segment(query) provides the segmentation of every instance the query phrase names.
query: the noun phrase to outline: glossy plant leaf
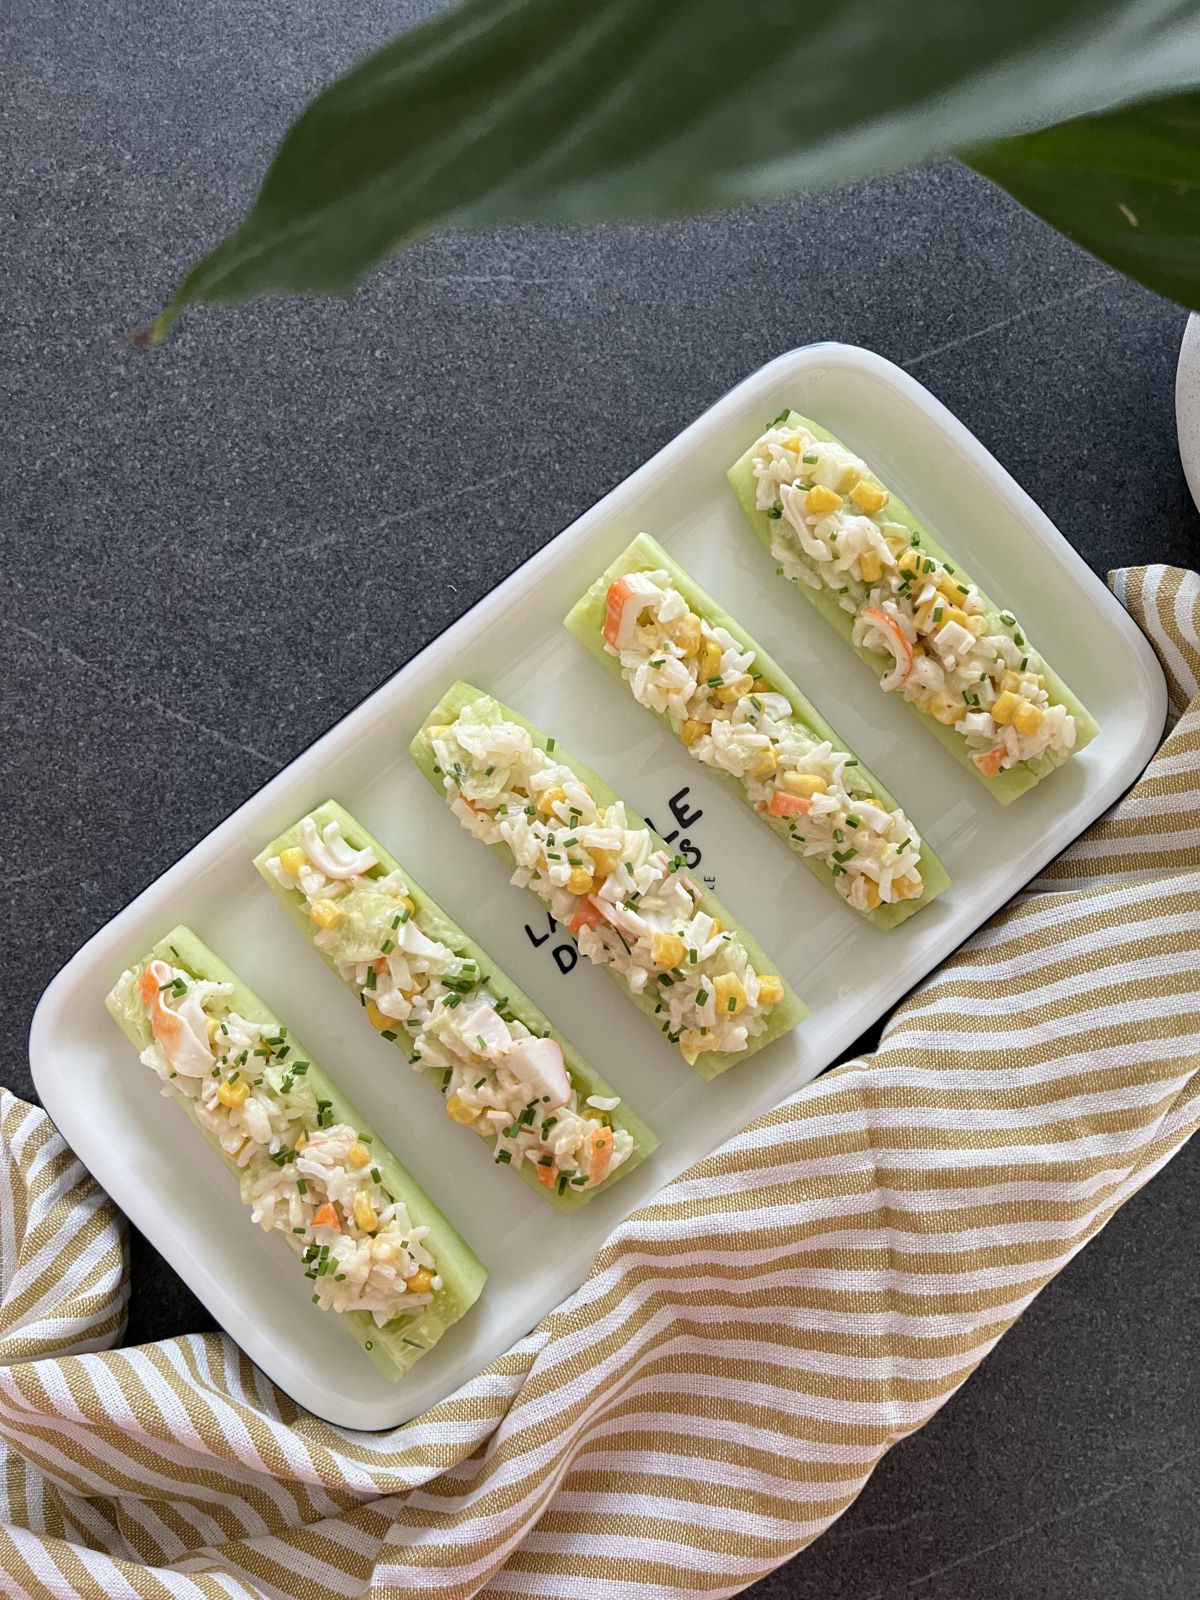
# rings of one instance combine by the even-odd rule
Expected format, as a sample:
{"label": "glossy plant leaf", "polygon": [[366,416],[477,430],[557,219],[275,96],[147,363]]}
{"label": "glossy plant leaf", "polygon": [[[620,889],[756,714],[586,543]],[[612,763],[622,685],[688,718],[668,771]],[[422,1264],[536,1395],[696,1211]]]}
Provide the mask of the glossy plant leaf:
{"label": "glossy plant leaf", "polygon": [[1065,123],[966,154],[970,165],[1008,190],[1018,201],[1082,246],[1127,275],[1194,309],[1200,309],[1200,91]]}
{"label": "glossy plant leaf", "polygon": [[330,86],[303,113],[282,142],[252,209],[240,228],[194,268],[152,330],[156,338],[187,303],[295,291],[348,293],[378,261],[432,230],[525,221],[576,222],[657,217],[759,202],[884,171],[1072,116],[1187,87],[1200,79],[1200,10],[1189,0],[835,0],[819,7],[764,0],[467,0],[385,46]]}

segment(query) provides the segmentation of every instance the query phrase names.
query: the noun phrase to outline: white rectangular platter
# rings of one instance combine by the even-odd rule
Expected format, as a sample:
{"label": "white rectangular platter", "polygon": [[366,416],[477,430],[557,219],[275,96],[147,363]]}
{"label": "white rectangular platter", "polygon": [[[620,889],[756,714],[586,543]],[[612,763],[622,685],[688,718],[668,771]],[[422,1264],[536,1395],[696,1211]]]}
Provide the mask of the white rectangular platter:
{"label": "white rectangular platter", "polygon": [[[79,1157],[253,1360],[294,1399],[330,1422],[382,1430],[423,1411],[482,1369],[579,1285],[605,1236],[667,1181],[823,1069],[1131,785],[1159,741],[1167,705],[1164,678],[1142,634],[1034,503],[959,422],[916,381],[876,354],[824,343],[789,352],[750,376],[522,567],[265,786],[94,936],[48,985],[31,1027],[31,1067],[40,1098]],[[309,1301],[309,1287],[289,1254],[251,1225],[229,1175],[104,1013],[103,997],[117,975],[178,920],[188,923],[256,988],[358,1105],[482,1257],[491,1275],[479,1304],[396,1386]],[[658,1153],[588,1207],[563,1217],[491,1159],[483,1141],[447,1121],[439,1095],[364,1025],[352,998],[298,934],[250,864],[257,849],[328,795],[354,811],[542,1006],[661,1136]],[[408,741],[436,697],[461,675],[522,710],[598,771],[696,863],[813,1009],[800,1029],[712,1083],[701,1082],[604,973],[585,964],[490,853],[465,836],[407,756]],[[789,405],[820,421],[860,451],[996,601],[1015,608],[1027,632],[1101,723],[1101,734],[1082,755],[1006,810],[894,701],[773,565],[742,518],[723,474],[777,411]],[[865,926],[703,771],[560,626],[565,612],[609,561],[642,529],[655,535],[773,653],[868,765],[891,787],[946,863],[954,883],[940,900],[891,932]]]}

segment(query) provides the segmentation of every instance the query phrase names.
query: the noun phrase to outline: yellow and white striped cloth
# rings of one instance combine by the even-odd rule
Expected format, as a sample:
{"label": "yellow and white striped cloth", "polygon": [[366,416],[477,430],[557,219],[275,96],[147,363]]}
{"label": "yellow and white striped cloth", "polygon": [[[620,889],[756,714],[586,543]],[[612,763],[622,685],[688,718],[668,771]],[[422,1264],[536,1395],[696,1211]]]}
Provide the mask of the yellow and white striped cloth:
{"label": "yellow and white striped cloth", "polygon": [[1135,790],[895,1012],[877,1052],[824,1076],[695,1167],[617,1230],[579,1293],[495,1365],[426,1416],[386,1434],[350,1433],[303,1414],[219,1334],[117,1351],[127,1280],[121,1220],[37,1110],[5,1096],[0,1109],[4,1187],[0,1190],[0,1460],[3,1488],[0,1570],[18,1595],[66,1597],[394,1597],[411,1593],[623,1599],[732,1594],[809,1544],[852,1502],[883,1453],[942,1406],[1037,1293],[1200,1123],[1200,583],[1194,575],[1153,567],[1116,574],[1113,587],[1156,644],[1170,680],[1175,728]]}

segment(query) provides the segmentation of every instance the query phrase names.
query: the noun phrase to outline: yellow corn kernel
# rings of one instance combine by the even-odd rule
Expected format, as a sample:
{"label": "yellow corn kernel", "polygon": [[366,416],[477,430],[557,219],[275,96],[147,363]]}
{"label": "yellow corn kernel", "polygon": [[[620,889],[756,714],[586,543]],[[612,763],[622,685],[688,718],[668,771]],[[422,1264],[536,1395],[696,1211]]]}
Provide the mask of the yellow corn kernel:
{"label": "yellow corn kernel", "polygon": [[427,987],[430,975],[426,973],[413,973],[412,978],[413,987],[409,989],[401,989],[401,993],[405,999],[412,1000],[416,994],[421,992]]}
{"label": "yellow corn kernel", "polygon": [[1044,713],[1042,709],[1028,700],[1020,699],[1012,717],[1012,724],[1020,735],[1028,736],[1036,733],[1043,719]]}
{"label": "yellow corn kernel", "polygon": [[895,877],[892,881],[892,893],[900,899],[919,898],[923,891],[923,885],[920,880],[908,877]]}
{"label": "yellow corn kernel", "polygon": [[244,1081],[236,1082],[223,1082],[219,1084],[216,1093],[216,1099],[230,1110],[243,1106],[249,1097],[249,1085]]}
{"label": "yellow corn kernel", "polygon": [[310,918],[323,929],[328,930],[336,928],[344,919],[345,911],[330,898],[319,898],[313,902],[310,908]]}
{"label": "yellow corn kernel", "polygon": [[618,851],[593,847],[589,847],[589,853],[592,859],[594,874],[598,884],[603,882],[609,875],[617,869],[620,863],[620,855]]}
{"label": "yellow corn kernel", "polygon": [[775,975],[763,975],[758,976],[759,998],[759,1004],[766,1006],[772,1006],[781,1002],[784,995],[784,988],[781,979]]}
{"label": "yellow corn kernel", "polygon": [[753,679],[748,675],[743,675],[730,680],[717,689],[715,697],[719,703],[733,705],[744,696],[751,692]]}
{"label": "yellow corn kernel", "polygon": [[724,925],[719,919],[713,918],[710,933],[710,937],[714,938],[720,935],[724,930]]}
{"label": "yellow corn kernel", "polygon": [[370,1152],[363,1144],[356,1142],[351,1148],[348,1154],[348,1160],[351,1166],[358,1168],[362,1168],[370,1164],[372,1157]]}
{"label": "yellow corn kernel", "polygon": [[443,738],[451,732],[451,725],[432,725],[426,731],[425,735],[428,742],[432,743],[438,739]]}
{"label": "yellow corn kernel", "polygon": [[405,1280],[405,1287],[408,1292],[416,1294],[423,1294],[431,1292],[433,1288],[433,1275],[427,1268],[420,1268]]}
{"label": "yellow corn kernel", "polygon": [[369,1233],[377,1229],[379,1221],[378,1216],[365,1189],[359,1189],[354,1196],[352,1207],[352,1211],[354,1222],[361,1231]]}
{"label": "yellow corn kernel", "polygon": [[832,489],[817,483],[808,490],[805,501],[807,510],[814,514],[826,514],[837,510],[843,504],[843,497]]}
{"label": "yellow corn kernel", "polygon": [[1012,693],[1019,691],[1021,680],[1017,672],[1007,669],[1002,675],[1000,682],[1000,690]]}
{"label": "yellow corn kernel", "polygon": [[685,745],[691,747],[706,733],[706,724],[698,719],[684,719],[680,729],[680,735]]}
{"label": "yellow corn kernel", "polygon": [[882,562],[878,552],[872,548],[860,553],[859,560],[860,576],[863,582],[876,583],[882,577]]}
{"label": "yellow corn kernel", "polygon": [[993,720],[999,725],[1007,725],[1012,723],[1016,711],[1021,701],[1020,696],[1010,691],[1005,690],[997,697],[990,709]]}
{"label": "yellow corn kernel", "polygon": [[656,967],[665,970],[678,966],[684,959],[685,949],[682,939],[675,934],[665,933],[656,933],[652,936],[651,947],[651,960]]}
{"label": "yellow corn kernel", "polygon": [[475,1121],[478,1114],[476,1110],[465,1104],[457,1095],[453,1095],[446,1101],[446,1110],[451,1119],[457,1123],[466,1126],[472,1125]]}
{"label": "yellow corn kernel", "polygon": [[702,636],[700,619],[693,613],[688,611],[681,617],[672,620],[667,626],[668,635],[681,650],[686,657],[695,654],[699,648]]}
{"label": "yellow corn kernel", "polygon": [[863,878],[866,905],[868,910],[877,909],[881,902],[881,896],[879,888],[876,882],[869,878]]}
{"label": "yellow corn kernel", "polygon": [[221,1024],[217,1019],[209,1018],[206,1023],[206,1032],[210,1048],[216,1053],[221,1036]]}
{"label": "yellow corn kernel", "polygon": [[544,816],[550,816],[556,803],[566,800],[565,790],[560,786],[554,785],[543,791],[537,801],[537,811]]}
{"label": "yellow corn kernel", "polygon": [[279,859],[280,868],[294,877],[306,863],[307,858],[304,850],[299,847],[290,847],[280,852]]}
{"label": "yellow corn kernel", "polygon": [[966,707],[961,699],[940,690],[931,699],[929,709],[936,720],[946,725],[956,725],[966,714]]}
{"label": "yellow corn kernel", "polygon": [[768,746],[757,754],[750,768],[752,775],[760,777],[768,776],[777,770],[777,753],[774,746]]}
{"label": "yellow corn kernel", "polygon": [[700,646],[699,655],[698,676],[702,681],[719,674],[722,652],[720,644],[714,639],[705,639]]}
{"label": "yellow corn kernel", "polygon": [[935,582],[940,591],[954,604],[960,603],[965,597],[956,575],[949,573],[944,567],[928,576]]}
{"label": "yellow corn kernel", "polygon": [[849,499],[868,515],[878,513],[888,502],[889,496],[887,491],[865,479],[861,479],[850,491]]}
{"label": "yellow corn kernel", "polygon": [[773,693],[772,687],[768,680],[760,676],[755,676],[752,682],[752,689],[757,694]]}
{"label": "yellow corn kernel", "polygon": [[779,787],[792,794],[805,797],[827,792],[828,786],[827,781],[817,775],[792,771],[786,771],[779,776]]}
{"label": "yellow corn kernel", "polygon": [[593,886],[593,879],[592,872],[583,865],[571,868],[566,887],[575,895],[583,895],[589,893]]}
{"label": "yellow corn kernel", "polygon": [[964,628],[970,628],[970,618],[961,608],[951,605],[943,610],[940,626],[948,622],[953,622]]}
{"label": "yellow corn kernel", "polygon": [[398,1029],[399,1025],[397,1019],[388,1016],[380,1010],[375,1001],[371,1000],[367,1004],[365,1008],[367,1016],[372,1026],[379,1031]]}
{"label": "yellow corn kernel", "polygon": [[919,549],[910,545],[906,547],[898,557],[898,567],[902,576],[909,579],[924,576],[923,567],[924,556]]}
{"label": "yellow corn kernel", "polygon": [[982,638],[988,630],[987,618],[980,614],[970,614],[965,625],[976,638]]}
{"label": "yellow corn kernel", "polygon": [[1041,687],[1045,687],[1045,681],[1044,676],[1040,673],[1030,671],[1026,671],[1021,674],[1021,683]]}
{"label": "yellow corn kernel", "polygon": [[746,994],[740,979],[733,973],[725,973],[716,977],[713,987],[716,1009],[719,1016],[739,1014],[744,1008],[746,1003]]}

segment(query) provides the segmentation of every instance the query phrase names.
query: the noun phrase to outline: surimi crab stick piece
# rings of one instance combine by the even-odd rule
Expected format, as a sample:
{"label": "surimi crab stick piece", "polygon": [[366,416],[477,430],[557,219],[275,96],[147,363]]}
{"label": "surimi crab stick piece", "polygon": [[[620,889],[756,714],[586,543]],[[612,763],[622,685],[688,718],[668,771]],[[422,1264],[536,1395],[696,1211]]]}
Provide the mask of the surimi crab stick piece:
{"label": "surimi crab stick piece", "polygon": [[879,677],[881,689],[903,700],[964,768],[985,783],[995,799],[1006,805],[1084,748],[1099,732],[1095,720],[1034,648],[1012,612],[998,608],[862,459],[818,424],[788,409],[776,417],[729,472],[731,486],[748,520],[778,566]]}
{"label": "surimi crab stick piece", "polygon": [[895,667],[880,680],[882,689],[890,692],[901,687],[911,676],[914,664],[914,653],[913,646],[895,619],[876,607],[865,607],[861,614],[864,621],[868,626],[866,632],[868,637],[877,636],[883,646],[893,656]]}
{"label": "surimi crab stick piece", "polygon": [[[517,713],[468,684],[456,683],[445,695],[411,745],[413,757],[467,831],[494,848],[513,872],[513,883],[529,888],[556,919],[575,932],[580,952],[609,971],[700,1076],[710,1079],[796,1025],[807,1010],[769,964],[765,954],[719,903],[691,880],[682,861],[592,772]],[[607,1143],[595,1153],[604,1162],[614,1158]],[[623,598],[613,611],[627,612]],[[614,622],[615,638],[626,623]]]}
{"label": "surimi crab stick piece", "polygon": [[438,1208],[267,1006],[187,928],[177,927],[119,979],[105,1002],[110,1013],[161,1081],[162,1092],[180,1105],[238,1179],[251,1221],[286,1245],[311,1286],[311,1300],[357,1340],[384,1375],[395,1381],[474,1305],[487,1278],[483,1266]]}
{"label": "surimi crab stick piece", "polygon": [[[892,927],[931,902],[949,881],[940,862],[878,778],[868,771],[783,670],[657,542],[643,533],[605,570],[564,620],[566,626],[632,695],[684,744],[690,756],[761,817],[822,883],[873,926]],[[614,647],[607,619],[619,609],[627,617],[634,607],[637,614]]]}
{"label": "surimi crab stick piece", "polygon": [[[412,1067],[440,1088],[449,1120],[477,1134],[497,1165],[509,1167],[561,1211],[572,1210],[632,1169],[658,1142],[591,1064],[584,1060],[490,957],[463,932],[364,827],[337,803],[329,800],[263,849],[254,863],[300,929],[359,1001],[367,1025],[402,1052]],[[593,1159],[592,1135],[598,1126],[611,1134],[605,1160]],[[330,879],[325,864],[353,861],[360,869],[346,878]]]}

